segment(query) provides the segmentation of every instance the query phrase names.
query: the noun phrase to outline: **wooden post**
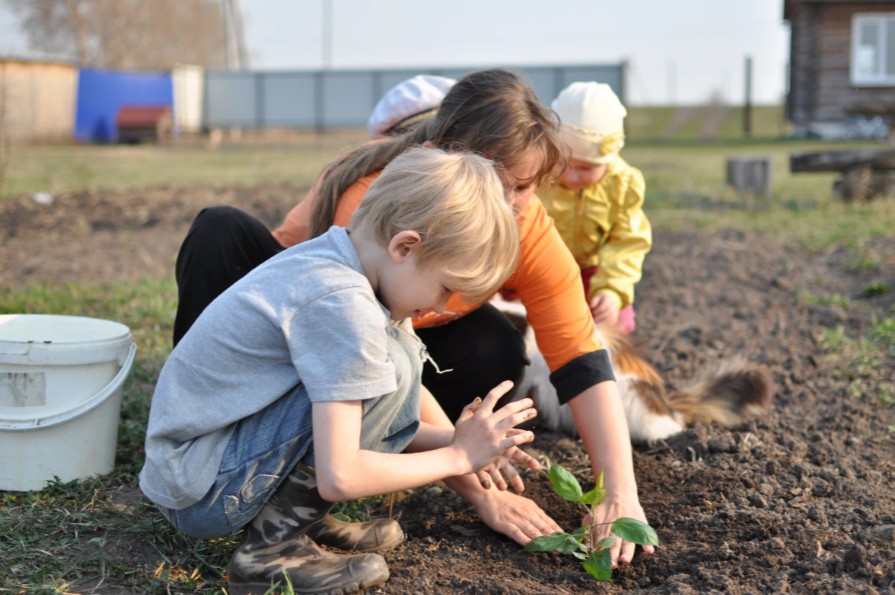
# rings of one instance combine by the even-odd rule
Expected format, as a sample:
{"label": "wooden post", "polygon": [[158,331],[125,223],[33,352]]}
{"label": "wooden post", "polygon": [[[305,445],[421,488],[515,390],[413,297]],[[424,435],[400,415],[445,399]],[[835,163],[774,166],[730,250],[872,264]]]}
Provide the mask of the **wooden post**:
{"label": "wooden post", "polygon": [[766,199],[770,197],[771,175],[771,162],[769,158],[757,156],[742,156],[728,159],[726,163],[726,183],[738,192],[762,197]]}
{"label": "wooden post", "polygon": [[750,138],[752,130],[752,88],[752,57],[747,55],[745,63],[745,81],[744,83],[745,93],[743,115],[743,133],[745,138]]}

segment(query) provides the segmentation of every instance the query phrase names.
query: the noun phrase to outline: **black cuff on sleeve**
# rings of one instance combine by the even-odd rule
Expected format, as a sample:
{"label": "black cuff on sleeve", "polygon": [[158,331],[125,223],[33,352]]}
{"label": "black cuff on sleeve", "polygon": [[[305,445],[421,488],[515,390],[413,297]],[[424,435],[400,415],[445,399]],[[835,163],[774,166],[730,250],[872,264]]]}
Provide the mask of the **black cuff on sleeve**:
{"label": "black cuff on sleeve", "polygon": [[602,382],[615,379],[607,349],[602,349],[579,356],[557,370],[550,375],[550,380],[556,389],[560,404],[564,404],[588,388]]}

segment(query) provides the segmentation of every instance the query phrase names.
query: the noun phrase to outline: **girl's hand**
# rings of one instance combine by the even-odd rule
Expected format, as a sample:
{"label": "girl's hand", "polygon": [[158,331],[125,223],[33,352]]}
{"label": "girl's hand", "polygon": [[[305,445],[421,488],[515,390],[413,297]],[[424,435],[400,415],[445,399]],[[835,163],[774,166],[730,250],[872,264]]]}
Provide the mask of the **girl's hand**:
{"label": "girl's hand", "polygon": [[[597,506],[594,519],[589,516],[584,518],[584,523],[592,526],[591,535],[593,543],[597,543],[602,539],[610,534],[610,523],[619,518],[628,517],[647,523],[648,522],[636,494],[607,494],[606,498]],[[632,561],[636,547],[634,543],[625,541],[615,535],[615,540],[610,549],[610,553],[613,567]],[[645,555],[652,555],[655,551],[655,547],[651,545],[646,545],[641,547]]]}
{"label": "girl's hand", "polygon": [[507,404],[497,411],[493,410],[498,400],[512,388],[513,382],[505,381],[490,391],[484,399],[478,397],[464,409],[456,423],[452,447],[458,449],[468,462],[471,472],[475,472],[495,461],[509,449],[532,441],[534,437],[533,433],[528,431],[512,431],[516,425],[533,418],[537,415],[532,399],[524,399]]}
{"label": "girl's hand", "polygon": [[[518,494],[524,492],[525,485],[515,465],[524,466],[536,471],[541,468],[540,463],[533,457],[519,448],[513,447],[508,450],[495,462],[486,466],[475,474],[483,489],[490,489],[493,484],[498,490],[505,491],[511,486]],[[514,428],[509,433],[521,433],[525,431]]]}

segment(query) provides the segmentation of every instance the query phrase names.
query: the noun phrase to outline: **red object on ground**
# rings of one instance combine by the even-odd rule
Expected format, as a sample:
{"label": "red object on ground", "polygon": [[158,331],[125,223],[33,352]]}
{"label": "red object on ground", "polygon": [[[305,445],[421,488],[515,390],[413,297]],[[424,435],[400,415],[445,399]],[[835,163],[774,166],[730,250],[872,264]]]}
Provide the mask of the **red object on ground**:
{"label": "red object on ground", "polygon": [[118,128],[118,142],[139,142],[145,139],[160,140],[170,134],[172,119],[170,106],[122,106],[116,116],[116,124]]}

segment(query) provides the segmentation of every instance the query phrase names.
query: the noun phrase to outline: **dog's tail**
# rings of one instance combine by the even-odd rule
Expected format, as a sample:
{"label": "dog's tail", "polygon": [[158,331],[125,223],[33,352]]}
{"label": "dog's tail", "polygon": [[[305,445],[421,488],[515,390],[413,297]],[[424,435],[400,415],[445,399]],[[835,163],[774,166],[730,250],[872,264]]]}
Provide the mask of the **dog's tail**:
{"label": "dog's tail", "polygon": [[648,362],[641,357],[628,339],[617,334],[603,332],[604,338],[612,354],[617,371],[623,376],[638,378],[633,387],[648,410],[657,415],[669,415],[685,425],[715,423],[727,426],[733,426],[752,416],[761,415],[770,407],[773,393],[773,386],[768,369],[764,366],[750,363],[743,357],[734,357],[701,374],[688,387],[666,394],[661,376]]}
{"label": "dog's tail", "polygon": [[724,362],[714,369],[702,374],[691,385],[668,394],[668,403],[687,425],[696,423],[700,424],[713,422],[726,426],[733,426],[750,417],[760,415],[770,408],[773,392],[773,386],[768,369],[764,366],[751,363],[742,357],[736,357]]}

